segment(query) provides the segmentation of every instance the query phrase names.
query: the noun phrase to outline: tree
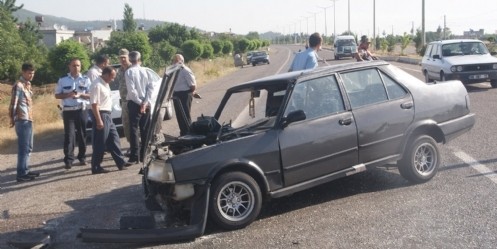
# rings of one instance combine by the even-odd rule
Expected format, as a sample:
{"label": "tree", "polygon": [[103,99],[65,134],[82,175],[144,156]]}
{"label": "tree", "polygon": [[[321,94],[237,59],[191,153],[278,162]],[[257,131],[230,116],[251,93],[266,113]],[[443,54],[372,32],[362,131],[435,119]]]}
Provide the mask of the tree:
{"label": "tree", "polygon": [[12,17],[13,12],[17,11],[23,8],[24,6],[24,4],[19,5],[21,6],[16,6],[16,0],[0,0],[0,7],[2,8],[6,11],[11,15],[14,22],[15,23],[17,23],[18,19],[13,16]]}
{"label": "tree", "polygon": [[110,40],[106,43],[106,47],[102,48],[101,53],[112,55],[118,53],[119,49],[124,48],[130,51],[140,51],[141,55],[142,62],[146,65],[151,56],[152,52],[152,47],[148,41],[148,37],[146,33],[142,32],[112,32],[111,35]]}
{"label": "tree", "polygon": [[201,58],[206,59],[208,59],[214,57],[214,50],[211,44],[212,43],[204,43],[203,46],[203,53],[201,54]]}
{"label": "tree", "polygon": [[124,10],[123,27],[123,31],[128,32],[132,32],[136,31],[137,27],[137,24],[135,20],[134,21],[134,16],[132,8],[126,2]]}
{"label": "tree", "polygon": [[404,51],[407,47],[409,44],[411,40],[411,36],[408,34],[404,32],[404,34],[401,38],[401,55],[404,55]]}
{"label": "tree", "polygon": [[72,58],[76,58],[80,59],[81,63],[81,70],[82,72],[88,69],[91,63],[87,51],[83,45],[73,40],[65,40],[59,44],[49,52],[48,57],[52,71],[57,75],[60,76],[67,74],[68,70],[68,64]]}
{"label": "tree", "polygon": [[250,49],[254,49],[256,48],[251,48],[250,45],[250,44],[254,44],[251,46],[255,46],[255,43],[253,43],[247,39],[246,38],[242,38],[244,39],[239,40],[237,44],[237,48],[238,52],[245,53],[249,47],[250,47]]}
{"label": "tree", "polygon": [[193,29],[189,31],[184,25],[180,25],[176,23],[168,24],[159,25],[155,27],[150,29],[148,36],[151,43],[157,43],[163,41],[167,41],[173,46],[180,48],[183,43],[188,40],[200,40],[200,34]]}
{"label": "tree", "polygon": [[181,45],[181,49],[185,60],[185,62],[187,62],[198,59],[202,54],[203,52],[203,46],[196,40],[189,40],[185,42]]}
{"label": "tree", "polygon": [[250,40],[259,39],[259,33],[257,32],[251,31],[253,32],[250,32],[244,37]]}
{"label": "tree", "polygon": [[26,47],[19,34],[11,16],[4,8],[0,8],[0,75],[0,79],[4,79],[15,80],[17,77],[20,68],[25,58]]}
{"label": "tree", "polygon": [[222,52],[223,47],[224,43],[222,41],[218,40],[215,40],[211,42],[211,44],[213,48],[213,53],[216,55],[223,53]]}
{"label": "tree", "polygon": [[222,51],[222,53],[226,55],[230,54],[233,50],[234,46],[232,42],[228,40],[224,40],[223,43],[224,43]]}

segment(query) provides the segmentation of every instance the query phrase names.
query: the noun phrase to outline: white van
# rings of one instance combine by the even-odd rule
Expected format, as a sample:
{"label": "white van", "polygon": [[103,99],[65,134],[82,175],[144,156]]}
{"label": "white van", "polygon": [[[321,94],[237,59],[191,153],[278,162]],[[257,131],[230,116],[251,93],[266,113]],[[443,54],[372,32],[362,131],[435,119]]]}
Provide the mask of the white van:
{"label": "white van", "polygon": [[345,35],[341,36],[337,36],[334,42],[334,54],[335,60],[338,60],[343,57],[351,57],[353,58],[357,50],[357,44],[355,40],[355,37],[350,35]]}

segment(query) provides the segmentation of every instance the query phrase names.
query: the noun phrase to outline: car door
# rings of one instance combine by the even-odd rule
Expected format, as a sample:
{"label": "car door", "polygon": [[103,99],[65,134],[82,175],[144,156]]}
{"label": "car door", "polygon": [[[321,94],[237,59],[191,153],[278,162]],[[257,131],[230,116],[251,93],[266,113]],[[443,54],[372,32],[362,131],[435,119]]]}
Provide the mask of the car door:
{"label": "car door", "polygon": [[[430,79],[439,79],[440,74],[440,70],[442,61],[441,61],[440,44],[436,43],[437,44],[433,44],[427,48],[427,54],[429,49],[428,59],[427,57],[424,64]],[[440,56],[438,58],[434,58],[432,57],[436,55]]]}
{"label": "car door", "polygon": [[291,123],[280,132],[279,137],[283,174],[285,185],[288,186],[319,177],[357,164],[357,140],[356,127],[351,112],[345,110],[343,99],[334,75],[300,82],[296,85],[285,111],[285,116],[292,111],[303,110],[306,115],[306,119],[302,121]]}
{"label": "car door", "polygon": [[412,122],[414,118],[414,107],[412,97],[401,85],[386,74],[375,68],[357,71],[344,73],[340,75],[349,98],[352,111],[358,132],[359,163],[370,163],[387,160],[396,156],[400,153],[403,140],[409,126]]}

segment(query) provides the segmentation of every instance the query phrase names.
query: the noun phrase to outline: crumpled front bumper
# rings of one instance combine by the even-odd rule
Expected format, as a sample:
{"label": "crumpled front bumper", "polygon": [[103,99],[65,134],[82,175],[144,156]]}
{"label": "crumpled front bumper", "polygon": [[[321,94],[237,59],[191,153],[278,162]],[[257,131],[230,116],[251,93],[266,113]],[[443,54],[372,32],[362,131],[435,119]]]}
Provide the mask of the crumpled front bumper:
{"label": "crumpled front bumper", "polygon": [[205,185],[202,189],[195,194],[190,217],[190,225],[177,227],[143,229],[97,229],[81,228],[80,238],[85,242],[116,243],[161,243],[195,239],[196,238],[202,236],[204,233],[207,219],[209,194],[209,186]]}

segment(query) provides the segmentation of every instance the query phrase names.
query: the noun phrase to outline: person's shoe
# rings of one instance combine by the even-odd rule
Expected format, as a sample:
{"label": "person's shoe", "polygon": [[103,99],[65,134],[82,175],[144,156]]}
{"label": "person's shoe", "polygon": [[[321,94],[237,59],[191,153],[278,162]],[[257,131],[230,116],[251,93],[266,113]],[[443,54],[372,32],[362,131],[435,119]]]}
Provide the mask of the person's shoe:
{"label": "person's shoe", "polygon": [[136,159],[132,160],[131,158],[130,161],[129,159],[127,163],[131,165],[130,166],[134,164],[138,164],[140,162]]}
{"label": "person's shoe", "polygon": [[109,172],[109,171],[103,168],[100,168],[96,170],[92,170],[92,174],[104,174]]}
{"label": "person's shoe", "polygon": [[130,157],[131,155],[129,148],[123,155],[126,157]]}
{"label": "person's shoe", "polygon": [[126,170],[127,170],[127,167],[123,166],[122,167],[118,167],[119,171]]}
{"label": "person's shoe", "polygon": [[63,168],[67,169],[71,169],[72,167],[72,163],[68,163],[64,165],[66,166]]}
{"label": "person's shoe", "polygon": [[87,163],[84,159],[80,159],[82,160],[79,160],[79,166],[86,166],[87,164]]}
{"label": "person's shoe", "polygon": [[133,163],[129,162],[124,162],[126,163],[122,166],[127,167],[129,167],[133,165]]}
{"label": "person's shoe", "polygon": [[39,177],[40,175],[40,173],[35,171],[31,171],[26,175],[34,177]]}
{"label": "person's shoe", "polygon": [[17,182],[22,182],[31,181],[35,179],[35,177],[34,176],[30,176],[27,174],[28,175],[19,176],[15,179],[17,179]]}

